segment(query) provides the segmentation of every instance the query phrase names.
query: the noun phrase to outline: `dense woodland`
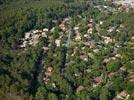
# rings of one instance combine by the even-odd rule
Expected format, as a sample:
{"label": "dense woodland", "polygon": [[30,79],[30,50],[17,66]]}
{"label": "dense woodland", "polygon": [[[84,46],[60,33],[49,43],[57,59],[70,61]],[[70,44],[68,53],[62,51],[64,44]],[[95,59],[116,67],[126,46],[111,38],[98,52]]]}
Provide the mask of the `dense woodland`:
{"label": "dense woodland", "polygon": [[[105,2],[102,0],[37,0],[1,0],[0,3],[0,69],[0,100],[8,100],[16,98],[15,100],[113,100],[117,94],[124,90],[128,91],[130,95],[129,100],[134,100],[134,82],[132,83],[128,81],[130,76],[134,74],[134,51],[132,47],[134,46],[134,39],[131,38],[134,36],[134,10],[131,8],[129,12],[121,11],[117,11],[118,8],[109,2]],[[79,24],[80,28],[79,30],[82,36],[86,35],[87,26],[89,19],[94,19],[94,24],[99,23],[100,20],[104,21],[105,24],[101,25],[99,28],[95,27],[94,34],[90,35],[90,38],[94,40],[95,48],[99,48],[99,53],[93,53],[95,57],[92,57],[87,61],[80,60],[80,56],[84,46],[84,53],[93,51],[91,48],[87,47],[82,44],[77,44],[73,45],[68,48],[64,47],[66,46],[56,47],[55,40],[59,38],[61,30],[58,25],[67,17],[71,17],[71,23],[70,27],[74,27],[74,26]],[[28,46],[23,49],[19,47],[20,43],[20,39],[24,37],[26,32],[34,29],[38,29],[42,30],[44,28],[53,29],[51,28],[56,27],[55,31],[51,33],[47,33],[50,38],[40,37],[39,43],[35,46]],[[107,63],[103,63],[103,59],[114,56],[113,50],[116,43],[120,45],[120,47],[117,52],[121,54],[122,57],[111,61]],[[46,85],[43,80],[45,72],[50,65],[53,69],[53,72],[49,82]],[[101,43],[101,36],[102,35],[108,36],[115,39],[115,43],[110,43],[106,45]],[[93,79],[98,76],[102,76],[103,80],[96,88],[92,88],[92,83]],[[115,11],[107,10],[103,8],[102,11],[94,7],[98,5],[106,5],[114,8]],[[114,26],[115,29],[108,35],[107,30],[110,26]],[[76,52],[76,55],[72,57],[71,55],[75,46],[79,48]],[[49,47],[48,51],[44,53],[42,46]],[[74,40],[75,33],[72,30],[71,39]],[[65,42],[66,38],[64,31],[63,37],[61,41]],[[117,73],[112,77],[107,76],[111,73]],[[125,67],[125,71],[119,70],[123,67]],[[79,86],[83,87],[85,89],[78,89]],[[120,32],[116,32],[116,29],[120,29]],[[112,85],[107,85],[110,81]],[[64,54],[67,49],[67,55]],[[123,23],[124,27],[120,27]],[[83,36],[82,38],[83,42],[84,40]],[[66,57],[66,63],[65,60],[65,55]],[[96,35],[100,33],[100,35]],[[75,78],[74,73],[76,76]]]}

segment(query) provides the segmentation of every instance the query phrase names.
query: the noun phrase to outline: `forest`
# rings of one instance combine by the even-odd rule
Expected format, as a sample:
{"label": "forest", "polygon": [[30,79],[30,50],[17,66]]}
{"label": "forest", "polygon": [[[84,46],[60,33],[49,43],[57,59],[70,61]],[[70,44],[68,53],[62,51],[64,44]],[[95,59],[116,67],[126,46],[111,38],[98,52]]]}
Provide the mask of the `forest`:
{"label": "forest", "polygon": [[[129,12],[122,11],[125,9],[120,10],[118,6],[113,5],[109,0],[103,1],[105,0],[0,0],[0,70],[0,100],[114,100],[118,100],[117,97],[123,92],[128,96],[128,100],[134,100],[134,29],[134,10],[130,8]],[[22,48],[21,46],[27,33],[33,34],[35,30],[40,31],[36,33],[41,35],[44,29],[47,36],[40,36],[38,42],[35,46],[29,45],[28,44],[30,40],[26,39],[27,42],[25,47]],[[66,46],[68,40],[72,41]],[[69,36],[68,34],[72,34]],[[33,38],[34,41],[34,35]]]}

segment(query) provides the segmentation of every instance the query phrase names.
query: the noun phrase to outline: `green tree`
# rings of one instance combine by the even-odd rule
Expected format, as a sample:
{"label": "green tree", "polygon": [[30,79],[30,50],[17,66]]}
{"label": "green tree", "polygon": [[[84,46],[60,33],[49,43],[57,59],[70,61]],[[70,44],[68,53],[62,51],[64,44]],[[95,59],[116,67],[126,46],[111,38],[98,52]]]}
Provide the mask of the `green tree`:
{"label": "green tree", "polygon": [[109,100],[109,92],[107,88],[102,88],[102,89],[99,96],[100,100]]}
{"label": "green tree", "polygon": [[48,93],[48,100],[58,100],[57,96],[53,93]]}
{"label": "green tree", "polygon": [[36,100],[45,100],[46,99],[46,95],[47,91],[46,91],[45,87],[41,86],[43,87],[39,87],[36,93],[36,97],[35,95]]}

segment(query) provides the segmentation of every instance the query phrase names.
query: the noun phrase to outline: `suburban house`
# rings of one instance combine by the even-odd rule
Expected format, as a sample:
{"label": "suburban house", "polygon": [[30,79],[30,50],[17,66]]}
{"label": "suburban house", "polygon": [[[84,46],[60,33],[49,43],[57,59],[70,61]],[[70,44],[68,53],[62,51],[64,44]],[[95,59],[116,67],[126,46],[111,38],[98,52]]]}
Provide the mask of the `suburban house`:
{"label": "suburban house", "polygon": [[120,99],[123,100],[128,100],[130,95],[129,94],[128,92],[124,90],[125,91],[120,92],[116,97],[114,100]]}
{"label": "suburban house", "polygon": [[51,66],[47,68],[45,74],[45,78],[44,76],[43,80],[45,83],[46,85],[48,82],[48,80],[49,82],[52,75],[53,69]]}
{"label": "suburban house", "polygon": [[100,76],[96,77],[93,81],[93,88],[97,87],[102,81],[102,77]]}

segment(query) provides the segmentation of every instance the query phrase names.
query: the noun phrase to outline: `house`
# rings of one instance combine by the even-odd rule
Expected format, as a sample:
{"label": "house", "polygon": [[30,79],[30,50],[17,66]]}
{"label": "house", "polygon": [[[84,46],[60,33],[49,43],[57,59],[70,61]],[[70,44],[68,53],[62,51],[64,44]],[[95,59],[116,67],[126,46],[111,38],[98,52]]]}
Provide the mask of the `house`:
{"label": "house", "polygon": [[115,57],[111,57],[110,60],[116,60],[116,58]]}
{"label": "house", "polygon": [[38,40],[40,37],[40,35],[36,34],[34,35],[33,35],[31,40],[33,40],[33,44],[38,41]]}
{"label": "house", "polygon": [[129,94],[128,92],[124,90],[125,91],[120,92],[116,97],[117,98],[113,100],[119,99],[124,100],[128,100],[130,95]]}
{"label": "house", "polygon": [[106,87],[110,87],[113,83],[113,81],[108,80],[105,86]]}
{"label": "house", "polygon": [[95,42],[93,41],[86,41],[88,42],[84,42],[84,45],[88,46],[92,49],[93,48],[95,48]]}
{"label": "house", "polygon": [[50,30],[48,28],[44,28],[43,31],[44,32],[48,32]]}
{"label": "house", "polygon": [[50,79],[45,77],[44,76],[43,81],[46,83],[44,84],[48,84],[48,81],[50,81]]}
{"label": "house", "polygon": [[108,77],[111,78],[115,76],[116,74],[117,76],[117,72],[112,72],[108,74]]}
{"label": "house", "polygon": [[115,43],[115,47],[118,48],[122,47],[117,43]]}
{"label": "house", "polygon": [[31,32],[27,32],[26,34],[25,32],[25,39],[29,39],[31,36]]}
{"label": "house", "polygon": [[112,59],[106,58],[103,60],[103,63],[107,63],[106,64]]}
{"label": "house", "polygon": [[99,49],[94,49],[93,52],[95,53],[99,53]]}
{"label": "house", "polygon": [[92,34],[93,30],[93,21],[91,20],[88,24],[88,28],[87,33],[88,33]]}
{"label": "house", "polygon": [[38,42],[38,40],[34,39],[36,40],[32,39],[28,41],[30,42],[28,44],[32,46],[35,46]]}
{"label": "house", "polygon": [[74,29],[76,31],[80,30],[79,29],[79,26],[75,26]]}
{"label": "house", "polygon": [[87,33],[88,33],[92,34],[94,25],[93,24],[93,19],[91,19],[88,24],[88,28]]}
{"label": "house", "polygon": [[92,53],[88,53],[88,56],[93,59],[94,59],[94,55]]}
{"label": "house", "polygon": [[57,22],[57,20],[52,20],[52,22],[56,24]]}
{"label": "house", "polygon": [[86,88],[82,85],[81,85],[77,87],[77,92],[79,92],[85,89]]}
{"label": "house", "polygon": [[105,5],[103,7],[106,9],[110,9],[110,7]]}
{"label": "house", "polygon": [[36,34],[37,33],[41,31],[39,30],[33,30],[32,33]]}
{"label": "house", "polygon": [[120,24],[120,28],[124,28],[125,26],[122,24]]}
{"label": "house", "polygon": [[124,66],[119,68],[121,69],[119,70],[123,71],[126,71],[127,70]]}
{"label": "house", "polygon": [[73,50],[73,52],[72,56],[74,56],[76,53],[78,48],[76,46]]}
{"label": "house", "polygon": [[64,23],[61,23],[59,26],[61,30],[62,28],[62,31],[66,31],[66,28]]}
{"label": "house", "polygon": [[90,46],[90,42],[84,42],[84,45],[89,46]]}
{"label": "house", "polygon": [[45,81],[45,84],[49,83],[47,82],[50,81],[51,75],[52,77],[53,68],[51,66],[47,68],[45,74],[45,78],[44,76],[43,81]]}
{"label": "house", "polygon": [[129,82],[133,84],[134,84],[134,79],[130,79]]}
{"label": "house", "polygon": [[52,67],[48,67],[47,70],[47,72],[52,72],[53,70],[53,68]]}
{"label": "house", "polygon": [[46,32],[42,32],[41,35],[42,37],[46,37],[47,38]]}
{"label": "house", "polygon": [[45,72],[46,77],[51,77],[52,75],[52,73],[50,72]]}
{"label": "house", "polygon": [[[134,84],[134,75],[132,71],[132,75],[131,73],[128,78],[127,78],[130,83]],[[130,72],[129,71],[129,73],[130,73]]]}
{"label": "house", "polygon": [[76,73],[73,75],[76,77],[78,77],[82,74],[80,73],[81,74]]}
{"label": "house", "polygon": [[103,61],[103,63],[107,63],[111,61],[112,60],[116,60],[116,57],[111,57],[109,58],[105,58]]}
{"label": "house", "polygon": [[88,34],[84,34],[84,37],[87,38],[90,36]]}
{"label": "house", "polygon": [[34,34],[28,42],[29,42],[29,45],[31,45],[35,46],[39,41],[38,40],[40,37],[40,35],[36,34],[35,35]]}
{"label": "house", "polygon": [[70,20],[72,18],[70,17],[66,17],[68,18],[64,18],[63,22],[66,22]]}
{"label": "house", "polygon": [[57,39],[55,41],[56,46],[59,47],[60,47],[61,40]]}
{"label": "house", "polygon": [[117,54],[118,50],[118,48],[114,47],[113,50],[113,54],[115,54],[115,57],[119,57],[120,55],[121,54]]}
{"label": "house", "polygon": [[116,29],[116,32],[120,32],[120,30],[118,29]]}
{"label": "house", "polygon": [[73,60],[66,62],[65,66],[66,65],[67,66],[75,63],[75,61],[71,61]]}
{"label": "house", "polygon": [[102,25],[103,25],[103,21],[100,21],[99,24]]}
{"label": "house", "polygon": [[93,88],[97,87],[102,81],[102,77],[100,76],[96,77],[93,81]]}
{"label": "house", "polygon": [[123,58],[122,57],[120,54],[116,54],[115,57],[119,58]]}
{"label": "house", "polygon": [[85,50],[85,46],[80,49]]}
{"label": "house", "polygon": [[55,31],[55,27],[54,27],[49,31],[52,33]]}
{"label": "house", "polygon": [[128,77],[128,81],[133,84],[134,84],[134,74],[133,74]]}
{"label": "house", "polygon": [[86,72],[89,73],[91,72],[91,69],[86,69]]}
{"label": "house", "polygon": [[116,27],[111,27],[107,30],[109,33],[113,32],[113,31],[115,28]]}
{"label": "house", "polygon": [[90,19],[89,22],[92,23],[93,23],[93,19]]}
{"label": "house", "polygon": [[91,21],[88,25],[89,28],[93,28],[93,23]]}
{"label": "house", "polygon": [[131,39],[132,43],[134,40],[134,36],[132,36]]}
{"label": "house", "polygon": [[42,47],[43,51],[46,53],[47,52],[49,48],[47,47]]}
{"label": "house", "polygon": [[78,18],[82,18],[82,16],[81,15],[77,15]]}
{"label": "house", "polygon": [[89,28],[87,31],[87,33],[88,33],[92,34],[93,32],[93,28]]}
{"label": "house", "polygon": [[131,60],[130,63],[134,63],[134,60]]}
{"label": "house", "polygon": [[80,59],[85,60],[83,61],[88,61],[88,55],[84,54],[82,54],[81,56],[80,54]]}
{"label": "house", "polygon": [[27,41],[24,41],[22,45],[20,45],[21,48],[25,48],[27,44]]}
{"label": "house", "polygon": [[[86,43],[86,42],[89,43],[93,40],[91,38],[88,34],[84,34],[84,41],[83,41],[85,45]],[[88,44],[87,44],[87,45],[88,45]]]}
{"label": "house", "polygon": [[80,41],[81,39],[81,33],[77,32],[76,31],[76,35],[75,39],[76,41]]}
{"label": "house", "polygon": [[52,83],[52,87],[55,88],[56,88],[56,84],[54,83]]}
{"label": "house", "polygon": [[105,44],[111,43],[115,40],[110,38],[110,37],[105,36],[101,36],[104,41]]}

